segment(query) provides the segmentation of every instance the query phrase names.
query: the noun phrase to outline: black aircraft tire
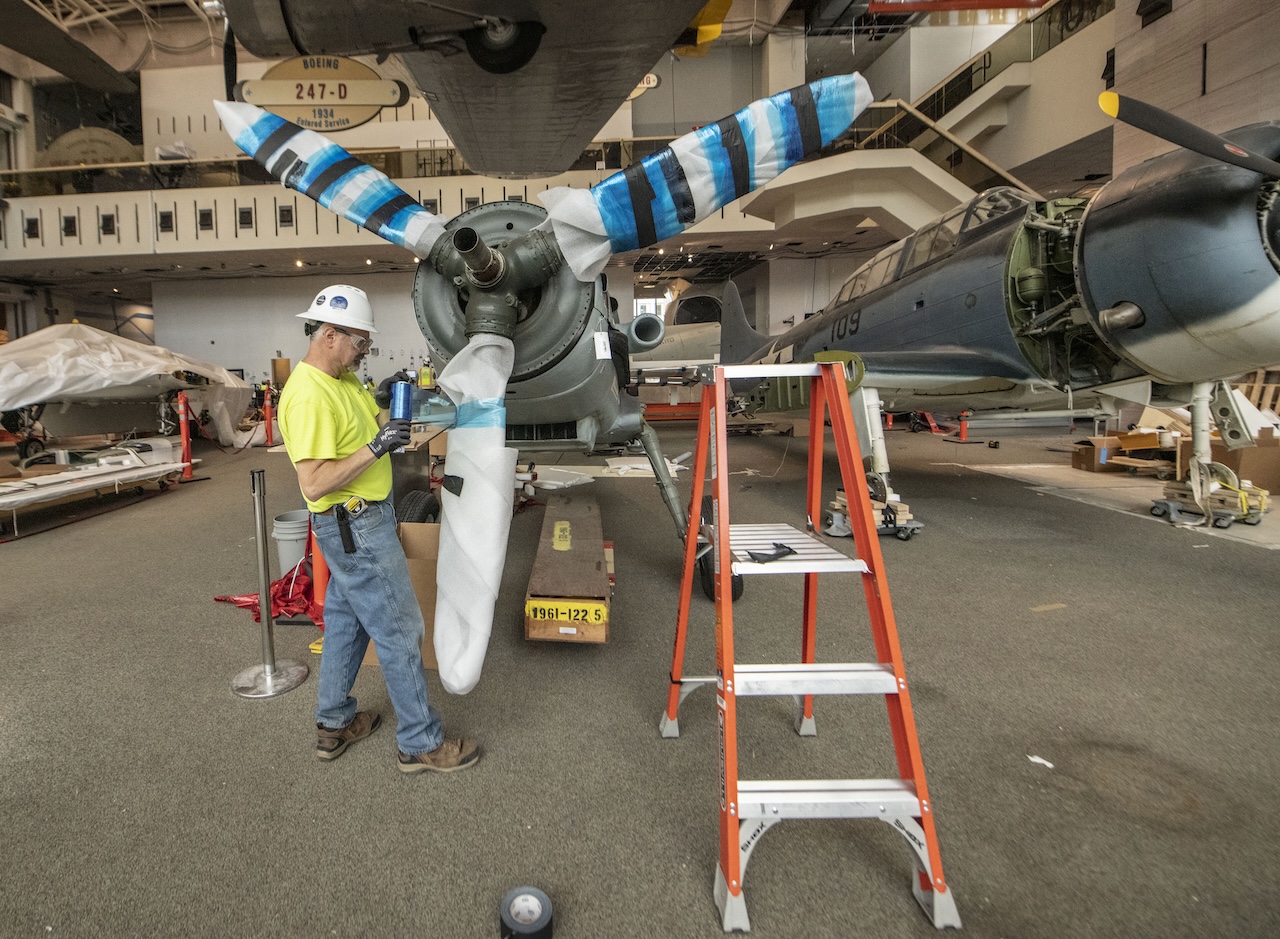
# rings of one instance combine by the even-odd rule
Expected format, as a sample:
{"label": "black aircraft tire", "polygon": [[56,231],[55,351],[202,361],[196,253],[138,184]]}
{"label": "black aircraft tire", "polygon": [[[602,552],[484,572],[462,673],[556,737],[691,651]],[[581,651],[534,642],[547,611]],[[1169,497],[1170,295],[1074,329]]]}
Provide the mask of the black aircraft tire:
{"label": "black aircraft tire", "polygon": [[439,499],[432,493],[420,490],[415,490],[407,493],[399,500],[396,506],[396,522],[420,523],[438,521],[441,507]]}
{"label": "black aircraft tire", "polygon": [[500,907],[501,930],[500,939],[552,939],[553,921],[552,905],[548,894],[534,887],[518,887],[509,891],[504,897]]}

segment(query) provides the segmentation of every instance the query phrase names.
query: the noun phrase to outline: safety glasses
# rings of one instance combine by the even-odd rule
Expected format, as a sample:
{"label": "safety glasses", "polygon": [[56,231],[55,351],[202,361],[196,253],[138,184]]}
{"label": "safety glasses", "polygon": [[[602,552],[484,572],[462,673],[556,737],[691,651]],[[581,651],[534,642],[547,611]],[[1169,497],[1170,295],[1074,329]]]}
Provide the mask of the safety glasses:
{"label": "safety glasses", "polygon": [[357,353],[362,354],[366,352],[370,349],[373,339],[356,336],[347,330],[332,324],[330,324],[335,331],[347,336],[351,341]]}

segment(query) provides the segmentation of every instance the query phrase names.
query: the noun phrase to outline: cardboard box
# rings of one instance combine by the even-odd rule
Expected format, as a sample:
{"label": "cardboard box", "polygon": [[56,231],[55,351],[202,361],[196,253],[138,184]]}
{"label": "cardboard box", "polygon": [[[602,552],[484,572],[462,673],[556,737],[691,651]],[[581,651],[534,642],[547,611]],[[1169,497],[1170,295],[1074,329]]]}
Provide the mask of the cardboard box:
{"label": "cardboard box", "polygon": [[1123,472],[1125,467],[1107,462],[1109,457],[1117,455],[1120,449],[1119,437],[1112,436],[1098,436],[1076,443],[1072,458],[1072,466],[1077,469],[1092,472]]}
{"label": "cardboard box", "polygon": [[[424,634],[421,647],[424,666],[435,671],[439,667],[434,652],[434,637],[433,628],[436,599],[436,571],[439,548],[440,525],[432,523],[400,523],[397,527],[397,532],[407,560],[410,578],[425,624]],[[368,647],[362,664],[378,666],[376,651],[372,642]]]}
{"label": "cardboard box", "polygon": [[[1210,455],[1213,462],[1222,464],[1242,479],[1247,479],[1258,488],[1273,492],[1280,492],[1280,439],[1270,427],[1264,427],[1258,432],[1257,447],[1246,447],[1242,450],[1229,450],[1217,438],[1209,442]],[[1191,462],[1191,440],[1183,440],[1178,453],[1178,479],[1184,479]]]}
{"label": "cardboard box", "polygon": [[1127,451],[1151,449],[1160,449],[1159,433],[1155,431],[1131,431],[1117,435],[1119,449]]}
{"label": "cardboard box", "polygon": [[608,639],[610,596],[609,568],[601,526],[599,508],[593,495],[571,491],[548,498],[542,530],[525,600],[525,639],[603,643]]}

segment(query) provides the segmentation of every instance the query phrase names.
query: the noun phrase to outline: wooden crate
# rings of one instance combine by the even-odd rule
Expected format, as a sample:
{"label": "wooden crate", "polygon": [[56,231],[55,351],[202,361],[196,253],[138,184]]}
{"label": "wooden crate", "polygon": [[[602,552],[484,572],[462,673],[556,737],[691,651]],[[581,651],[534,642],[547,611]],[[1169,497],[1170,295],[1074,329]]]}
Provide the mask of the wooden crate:
{"label": "wooden crate", "polygon": [[1236,386],[1254,406],[1261,410],[1280,412],[1280,370],[1274,369],[1260,369],[1251,374],[1243,381],[1239,382]]}
{"label": "wooden crate", "polygon": [[608,639],[610,603],[610,572],[598,507],[593,495],[572,491],[551,496],[548,500],[543,525],[525,599],[525,638],[538,640],[603,643]]}

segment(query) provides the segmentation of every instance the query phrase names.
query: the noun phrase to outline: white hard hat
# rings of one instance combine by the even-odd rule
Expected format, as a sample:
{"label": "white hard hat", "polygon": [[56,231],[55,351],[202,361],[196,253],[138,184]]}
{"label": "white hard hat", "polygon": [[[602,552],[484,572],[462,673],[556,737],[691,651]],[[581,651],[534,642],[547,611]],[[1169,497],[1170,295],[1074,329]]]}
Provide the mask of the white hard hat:
{"label": "white hard hat", "polygon": [[339,284],[330,286],[318,293],[311,305],[305,312],[298,314],[299,318],[364,330],[374,335],[378,332],[374,326],[372,309],[366,293],[357,287]]}

